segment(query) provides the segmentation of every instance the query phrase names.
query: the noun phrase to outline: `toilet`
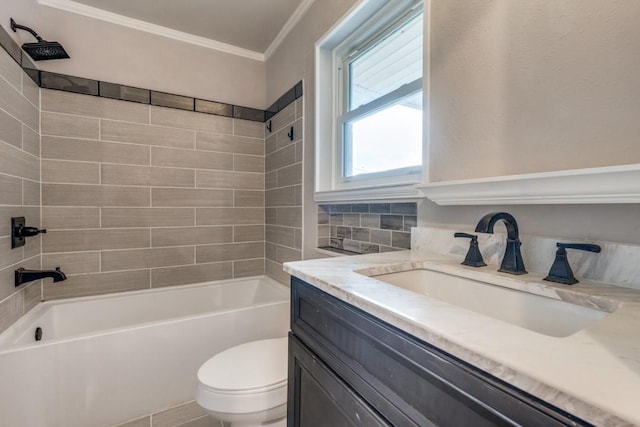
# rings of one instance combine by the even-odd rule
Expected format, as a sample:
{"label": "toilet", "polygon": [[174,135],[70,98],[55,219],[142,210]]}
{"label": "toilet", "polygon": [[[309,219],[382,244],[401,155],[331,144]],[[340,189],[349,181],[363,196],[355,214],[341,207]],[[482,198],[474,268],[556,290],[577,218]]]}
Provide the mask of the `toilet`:
{"label": "toilet", "polygon": [[198,384],[195,401],[212,417],[224,422],[225,426],[238,427],[254,427],[259,426],[286,427],[287,373],[287,337],[255,341],[235,346],[215,355],[204,363],[197,372]]}

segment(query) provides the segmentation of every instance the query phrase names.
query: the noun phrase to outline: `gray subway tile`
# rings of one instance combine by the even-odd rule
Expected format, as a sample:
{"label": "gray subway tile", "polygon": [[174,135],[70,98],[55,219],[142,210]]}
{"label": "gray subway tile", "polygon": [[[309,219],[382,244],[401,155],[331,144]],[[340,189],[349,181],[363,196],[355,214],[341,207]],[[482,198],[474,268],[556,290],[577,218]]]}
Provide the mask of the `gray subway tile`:
{"label": "gray subway tile", "polygon": [[194,261],[194,246],[184,246],[182,247],[161,247],[140,249],[108,250],[101,252],[101,272],[109,271],[130,270],[146,268],[175,266],[192,264]]}
{"label": "gray subway tile", "polygon": [[372,213],[390,213],[391,209],[391,204],[389,203],[371,203],[373,204],[369,204],[370,208],[369,212]]}
{"label": "gray subway tile", "polygon": [[125,122],[108,120],[101,120],[101,139],[108,141],[133,143],[138,144],[162,146],[181,148],[194,148],[195,140],[194,132],[189,130]]}
{"label": "gray subway tile", "polygon": [[16,119],[12,117],[0,109],[0,140],[1,140],[19,148],[21,148],[22,144],[22,124]]}
{"label": "gray subway tile", "polygon": [[248,242],[265,241],[265,225],[234,225],[234,242]]}
{"label": "gray subway tile", "polygon": [[391,203],[390,208],[390,213],[394,214],[413,215],[417,215],[417,204],[414,202],[408,202],[406,203]]}
{"label": "gray subway tile", "polygon": [[265,275],[265,263],[264,259],[253,259],[251,260],[242,260],[234,261],[234,278],[255,276],[258,275]]}
{"label": "gray subway tile", "polygon": [[152,206],[157,207],[216,207],[233,206],[233,190],[208,189],[166,188],[152,188],[151,193]]}
{"label": "gray subway tile", "polygon": [[262,123],[248,120],[238,119],[233,119],[233,134],[237,136],[251,137],[254,138],[264,139],[265,135],[264,124]]}
{"label": "gray subway tile", "polygon": [[392,234],[392,246],[397,248],[401,248],[410,249],[411,245],[411,233],[403,232],[398,232],[394,231]]}
{"label": "gray subway tile", "polygon": [[132,144],[115,143],[102,141],[97,141],[47,136],[42,136],[42,159],[49,159],[72,160],[82,161],[103,162],[125,164],[135,164],[148,165],[150,156],[150,147]]}
{"label": "gray subway tile", "polygon": [[159,147],[151,147],[151,164],[155,166],[173,167],[201,169],[232,170],[233,166],[234,155],[229,153],[220,153],[207,151],[188,149],[182,149]]}
{"label": "gray subway tile", "polygon": [[41,127],[42,135],[46,135],[67,137],[91,139],[99,139],[99,119],[95,118],[86,117],[48,112],[42,112],[41,117]]}
{"label": "gray subway tile", "polygon": [[42,221],[43,227],[50,230],[63,229],[91,229],[100,227],[100,209],[96,207],[72,207],[42,207]]}
{"label": "gray subway tile", "polygon": [[195,187],[195,173],[193,170],[177,168],[158,167],[106,164],[101,164],[101,183],[112,185],[130,185],[143,186],[166,187],[184,187],[191,188]]}
{"label": "gray subway tile", "polygon": [[[190,265],[159,268],[155,268],[151,270],[151,282],[153,288],[207,282],[217,280],[222,280],[232,278],[233,274],[233,266],[232,262],[216,262],[214,263],[207,263]],[[154,426],[156,425],[155,420],[156,415],[154,415]]]}
{"label": "gray subway tile", "polygon": [[380,227],[381,223],[381,220],[380,215],[374,214],[361,214],[360,216],[361,224],[359,224],[363,227],[372,228],[382,228]]}
{"label": "gray subway tile", "polygon": [[380,215],[380,229],[399,230],[404,230],[403,219],[403,215]]}
{"label": "gray subway tile", "polygon": [[150,247],[150,241],[149,230],[141,228],[137,229],[129,228],[127,229],[78,230],[70,230],[50,231],[43,236],[42,247],[43,253],[73,252],[80,251],[107,250],[111,249],[146,248]]}
{"label": "gray subway tile", "polygon": [[196,249],[196,263],[203,263],[225,261],[232,261],[242,259],[249,259],[264,258],[264,244],[261,242],[253,242],[249,243],[236,243],[215,245],[197,246]]}
{"label": "gray subway tile", "polygon": [[69,276],[67,280],[63,282],[54,284],[49,281],[44,282],[43,287],[43,292],[44,300],[104,294],[110,293],[145,289],[149,289],[150,277],[150,270],[137,270],[135,271],[130,271],[103,273],[96,273],[81,275]]}
{"label": "gray subway tile", "polygon": [[347,213],[343,214],[343,224],[345,225],[358,227],[361,225],[360,222],[360,215],[358,214],[350,214]]}
{"label": "gray subway tile", "polygon": [[30,102],[14,87],[4,79],[0,79],[0,108],[12,116],[16,118],[34,130],[39,129],[40,121],[39,109]]}
{"label": "gray subway tile", "polygon": [[121,208],[102,208],[101,213],[101,222],[102,228],[124,228],[185,226],[191,226],[195,224],[195,209],[191,208],[134,208],[125,207]]}
{"label": "gray subway tile", "polygon": [[142,187],[108,186],[100,185],[56,184],[42,184],[42,202],[43,206],[114,206],[139,207],[150,206],[149,189]]}
{"label": "gray subway tile", "polygon": [[119,120],[131,122],[145,123],[149,123],[149,106],[99,97],[59,91],[46,90],[42,92],[42,110],[45,111],[106,119]]}
{"label": "gray subway tile", "polygon": [[417,217],[415,216],[409,216],[405,215],[404,218],[404,231],[410,232],[412,227],[417,227]]}
{"label": "gray subway tile", "polygon": [[370,238],[370,230],[367,228],[353,227],[352,230],[352,239],[364,242],[369,242]]}
{"label": "gray subway tile", "polygon": [[370,242],[373,243],[390,246],[391,244],[391,230],[384,230],[370,229]]}
{"label": "gray subway tile", "polygon": [[174,110],[166,108],[151,107],[151,123],[156,125],[193,130],[201,132],[231,134],[233,127],[233,119],[226,117],[194,112]]}
{"label": "gray subway tile", "polygon": [[234,207],[261,207],[265,206],[265,191],[236,190],[234,191]]}
{"label": "gray subway tile", "polygon": [[196,149],[203,150],[256,155],[264,155],[264,142],[262,139],[239,136],[221,134],[197,132],[196,137]]}
{"label": "gray subway tile", "polygon": [[223,225],[246,224],[265,224],[265,208],[244,208],[198,208],[196,211],[196,224],[200,226],[203,225]]}
{"label": "gray subway tile", "polygon": [[258,173],[227,171],[199,170],[196,173],[196,187],[203,188],[237,189],[252,190],[264,190],[264,174]]}
{"label": "gray subway tile", "polygon": [[151,231],[151,241],[152,247],[214,244],[219,243],[231,243],[233,240],[233,226],[225,225],[227,226],[186,227],[154,228]]}
{"label": "gray subway tile", "polygon": [[236,171],[253,172],[264,173],[265,165],[265,160],[263,156],[248,155],[238,154],[233,154],[233,169]]}
{"label": "gray subway tile", "polygon": [[369,204],[365,204],[352,204],[351,207],[351,211],[354,213],[369,213]]}

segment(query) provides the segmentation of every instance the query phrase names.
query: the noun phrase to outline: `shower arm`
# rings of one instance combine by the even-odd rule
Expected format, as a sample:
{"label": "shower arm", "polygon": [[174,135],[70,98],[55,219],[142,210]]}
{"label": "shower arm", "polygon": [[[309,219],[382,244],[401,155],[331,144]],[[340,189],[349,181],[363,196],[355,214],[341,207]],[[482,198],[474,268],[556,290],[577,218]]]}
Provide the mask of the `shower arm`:
{"label": "shower arm", "polygon": [[10,20],[10,24],[11,28],[15,33],[17,29],[21,29],[27,31],[33,35],[38,41],[38,42],[42,42],[44,41],[34,30],[30,28],[16,23],[12,17]]}

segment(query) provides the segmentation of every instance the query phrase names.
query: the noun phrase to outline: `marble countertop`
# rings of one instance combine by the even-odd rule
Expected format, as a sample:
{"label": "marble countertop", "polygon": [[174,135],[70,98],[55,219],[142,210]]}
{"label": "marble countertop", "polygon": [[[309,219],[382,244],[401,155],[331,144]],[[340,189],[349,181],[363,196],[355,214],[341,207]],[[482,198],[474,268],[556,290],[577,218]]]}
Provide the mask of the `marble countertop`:
{"label": "marble countertop", "polygon": [[[558,285],[543,281],[541,275],[531,274],[516,276],[496,272],[493,266],[476,269],[459,265],[460,260],[445,255],[402,251],[376,254],[341,257],[284,263],[285,271],[348,303],[353,305],[543,400],[598,426],[623,426],[640,425],[640,290],[585,281],[573,286]],[[567,337],[552,337],[535,332],[376,280],[373,276],[418,268],[425,268],[473,279],[611,312],[608,316]]]}

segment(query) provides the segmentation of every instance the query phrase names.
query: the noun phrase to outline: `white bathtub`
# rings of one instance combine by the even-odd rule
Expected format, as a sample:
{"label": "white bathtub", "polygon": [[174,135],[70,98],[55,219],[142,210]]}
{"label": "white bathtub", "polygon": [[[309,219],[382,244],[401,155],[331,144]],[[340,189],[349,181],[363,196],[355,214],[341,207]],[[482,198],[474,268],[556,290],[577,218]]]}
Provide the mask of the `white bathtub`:
{"label": "white bathtub", "polygon": [[[252,340],[287,336],[289,314],[289,295],[286,287],[266,277],[256,277],[103,296],[79,298],[41,303],[0,336],[0,426],[24,427],[55,426],[66,427],[109,426],[152,413],[194,399],[197,368],[218,351]],[[34,341],[36,327],[42,327],[42,341]]]}

